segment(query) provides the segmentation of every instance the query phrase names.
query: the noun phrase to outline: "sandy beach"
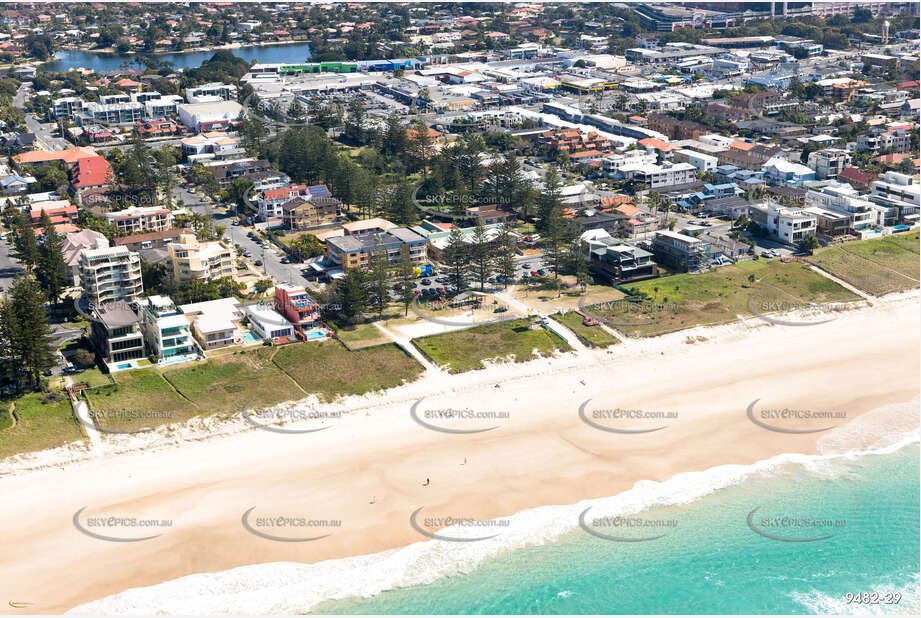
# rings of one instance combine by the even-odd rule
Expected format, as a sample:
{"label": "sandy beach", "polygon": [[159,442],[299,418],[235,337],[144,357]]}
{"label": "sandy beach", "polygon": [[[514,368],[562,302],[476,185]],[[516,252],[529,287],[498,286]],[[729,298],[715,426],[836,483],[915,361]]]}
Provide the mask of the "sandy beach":
{"label": "sandy beach", "polygon": [[[814,429],[842,425],[879,406],[915,400],[919,390],[919,316],[917,291],[869,308],[845,312],[825,324],[799,327],[770,325],[753,321],[624,343],[606,351],[572,354],[452,376],[437,371],[385,394],[349,399],[323,408],[351,413],[285,428],[329,428],[311,433],[280,433],[255,429],[153,449],[103,453],[64,465],[28,471],[13,469],[0,482],[5,504],[0,520],[5,536],[0,572],[9,599],[32,604],[17,613],[56,613],[105,596],[187,575],[275,561],[307,563],[384,551],[427,539],[410,524],[410,515],[421,507],[429,516],[486,519],[507,516],[525,509],[615,495],[643,480],[663,481],[679,473],[726,464],[749,464],[782,453],[814,453],[821,433],[792,433],[767,429],[750,420],[746,409],[792,409],[841,413],[820,420],[784,419],[764,421],[782,429]],[[325,527],[259,529],[279,537],[329,536],[310,542],[277,542],[250,532],[241,523],[249,509],[252,528],[260,516],[327,520]],[[92,527],[89,517],[169,520],[169,525]],[[74,525],[75,512],[85,507],[77,522],[87,531],[123,538],[158,537],[138,542],[113,542],[90,537]],[[655,418],[604,418],[598,410],[637,410]],[[483,418],[445,420],[437,415],[446,410],[467,410]],[[424,427],[411,416],[414,403],[417,418],[439,427],[479,433],[446,433]]]}

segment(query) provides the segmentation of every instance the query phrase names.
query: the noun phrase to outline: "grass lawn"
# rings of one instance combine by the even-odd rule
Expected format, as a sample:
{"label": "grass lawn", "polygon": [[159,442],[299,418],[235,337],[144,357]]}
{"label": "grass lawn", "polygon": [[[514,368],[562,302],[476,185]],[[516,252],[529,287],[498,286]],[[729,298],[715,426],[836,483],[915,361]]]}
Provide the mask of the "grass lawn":
{"label": "grass lawn", "polygon": [[255,407],[263,407],[294,399],[304,398],[304,393],[270,361],[274,348],[260,347],[255,349],[200,362],[180,364],[162,371],[163,378],[185,397],[194,402],[200,413],[209,414],[222,412],[237,413],[250,401]]}
{"label": "grass lawn", "polygon": [[328,401],[340,395],[356,395],[400,385],[405,381],[411,381],[423,373],[423,366],[393,343],[351,351],[335,340],[288,345],[279,349],[273,360],[306,391]]}
{"label": "grass lawn", "polygon": [[[85,439],[85,435],[73,415],[71,406],[67,398],[63,393],[57,392],[54,400],[41,393],[30,393],[14,398],[5,398],[0,401],[0,459],[16,454],[42,450]],[[15,425],[10,414],[10,406],[14,403],[16,420]]]}
{"label": "grass lawn", "polygon": [[98,368],[94,367],[72,375],[71,377],[74,384],[79,384],[84,382],[88,383],[91,387],[96,387],[111,384],[113,381],[109,374],[104,374]]}
{"label": "grass lawn", "polygon": [[459,373],[475,369],[483,369],[483,361],[512,357],[514,362],[525,362],[541,356],[550,356],[556,351],[570,351],[571,347],[556,335],[542,328],[531,328],[527,320],[511,320],[495,324],[485,325],[448,333],[414,339],[413,343],[429,358],[452,373]]}
{"label": "grass lawn", "polygon": [[351,350],[355,350],[376,345],[384,344],[389,342],[389,338],[385,335],[372,323],[367,323],[337,329],[337,334],[340,340]]}
{"label": "grass lawn", "polygon": [[562,323],[574,333],[584,345],[589,347],[604,348],[619,343],[619,340],[604,330],[599,326],[585,326],[583,323],[583,317],[573,311],[562,314],[555,314],[550,317]]}
{"label": "grass lawn", "polygon": [[[800,263],[783,263],[778,260],[760,260],[744,262],[699,274],[682,274],[629,284],[629,288],[647,294],[648,300],[640,304],[616,303],[593,305],[590,310],[592,314],[610,318],[608,324],[630,336],[653,336],[697,326],[730,322],[741,316],[753,316],[750,305],[757,308],[779,302],[788,307],[804,305],[808,303],[834,303],[858,300],[858,296]],[[754,282],[749,281],[749,276],[754,276]]]}
{"label": "grass lawn", "polygon": [[918,287],[919,273],[919,231],[911,232],[875,239],[846,243],[817,250],[808,260],[837,277],[872,295],[877,296]]}
{"label": "grass lawn", "polygon": [[121,430],[136,429],[181,421],[197,414],[199,410],[191,403],[179,395],[164,379],[156,369],[143,369],[116,373],[116,384],[84,390],[84,393],[90,404],[92,411],[98,415],[98,424],[102,427]]}

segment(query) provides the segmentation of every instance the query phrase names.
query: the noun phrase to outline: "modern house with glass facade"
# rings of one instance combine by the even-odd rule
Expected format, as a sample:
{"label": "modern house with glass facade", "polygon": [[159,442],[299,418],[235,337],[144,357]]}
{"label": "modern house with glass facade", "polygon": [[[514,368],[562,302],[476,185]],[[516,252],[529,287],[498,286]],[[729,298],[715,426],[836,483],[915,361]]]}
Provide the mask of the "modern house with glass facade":
{"label": "modern house with glass facade", "polygon": [[191,332],[189,320],[169,297],[155,295],[140,300],[138,312],[146,344],[147,353],[156,357],[161,365],[198,359],[202,353]]}

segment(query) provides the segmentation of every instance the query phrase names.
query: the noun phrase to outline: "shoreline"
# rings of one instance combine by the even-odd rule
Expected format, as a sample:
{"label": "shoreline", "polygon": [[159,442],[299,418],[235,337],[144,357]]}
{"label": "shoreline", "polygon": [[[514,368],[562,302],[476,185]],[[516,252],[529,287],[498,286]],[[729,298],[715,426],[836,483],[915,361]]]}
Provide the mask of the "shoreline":
{"label": "shoreline", "polygon": [[[561,357],[455,375],[423,378],[384,394],[350,398],[329,407],[361,410],[330,425],[330,430],[297,436],[254,430],[194,441],[186,446],[132,451],[75,462],[61,469],[33,470],[0,478],[9,505],[0,522],[10,532],[7,553],[14,565],[0,567],[16,598],[31,602],[32,613],[57,612],[139,586],[148,586],[187,575],[269,562],[312,563],[404,547],[424,538],[408,525],[408,515],[421,506],[438,514],[491,519],[548,505],[566,505],[620,494],[643,480],[663,482],[679,474],[728,464],[749,465],[785,453],[814,454],[821,434],[787,434],[764,430],[745,418],[745,407],[758,397],[776,407],[846,410],[848,423],[867,411],[916,399],[918,390],[918,294],[913,292],[869,308],[846,312],[830,323],[801,328],[742,323],[629,342],[622,350]],[[266,541],[241,530],[240,515],[252,506],[263,512],[342,520],[342,528],[323,540],[304,544]],[[422,397],[432,406],[507,410],[511,416],[499,430],[460,436],[422,429],[409,418],[409,405]],[[93,514],[172,519],[174,526],[158,538],[138,543],[109,543],[81,536],[70,524],[75,512],[86,505]],[[600,406],[677,411],[679,415],[661,432],[615,436],[589,427],[578,418],[577,407],[588,398]],[[73,572],[105,573],[98,580],[74,581]],[[31,490],[33,481],[43,484],[42,500]],[[684,338],[706,335],[708,340],[689,345]]]}
{"label": "shoreline", "polygon": [[[99,55],[105,57],[149,55],[155,56],[168,55],[175,55],[191,53],[204,53],[222,50],[232,50],[247,47],[256,47],[311,44],[309,39],[302,40],[280,41],[268,41],[252,43],[229,43],[215,46],[197,47],[180,50],[170,51],[139,52],[132,50],[120,54],[115,48],[91,49],[84,49],[77,47],[60,48],[60,51]],[[61,61],[56,52],[54,59],[46,62]]]}

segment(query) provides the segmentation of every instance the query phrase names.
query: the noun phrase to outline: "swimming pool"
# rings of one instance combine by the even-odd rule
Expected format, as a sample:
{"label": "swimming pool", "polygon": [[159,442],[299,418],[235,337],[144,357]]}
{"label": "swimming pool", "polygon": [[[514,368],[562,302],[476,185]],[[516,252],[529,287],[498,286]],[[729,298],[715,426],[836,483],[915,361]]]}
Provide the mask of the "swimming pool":
{"label": "swimming pool", "polygon": [[306,333],[306,338],[308,341],[312,341],[325,338],[326,336],[323,330],[312,330],[307,332]]}
{"label": "swimming pool", "polygon": [[250,330],[246,330],[243,334],[244,345],[251,345],[256,344],[261,342],[263,340],[257,335]]}
{"label": "swimming pool", "polygon": [[134,364],[130,362],[124,362],[126,363],[121,363],[117,365],[116,364],[116,369],[120,370],[124,370],[133,368]]}

